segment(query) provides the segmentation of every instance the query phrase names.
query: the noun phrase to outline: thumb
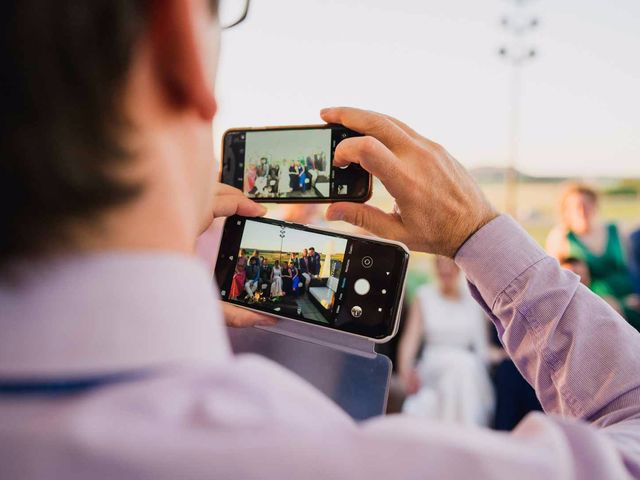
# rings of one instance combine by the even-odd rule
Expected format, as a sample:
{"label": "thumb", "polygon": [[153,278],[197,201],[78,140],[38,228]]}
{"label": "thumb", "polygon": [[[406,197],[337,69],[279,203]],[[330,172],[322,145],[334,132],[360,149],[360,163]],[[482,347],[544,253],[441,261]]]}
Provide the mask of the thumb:
{"label": "thumb", "polygon": [[222,305],[223,313],[227,326],[234,327],[246,327],[258,325],[263,326],[274,326],[278,321],[273,317],[261,314],[259,312],[251,311],[235,306],[225,302],[220,302]]}
{"label": "thumb", "polygon": [[404,232],[404,227],[400,218],[396,213],[386,213],[380,209],[371,205],[343,202],[330,205],[326,212],[326,216],[327,220],[339,220],[344,221],[358,227],[362,228],[375,235],[389,239],[402,240]]}
{"label": "thumb", "polygon": [[254,202],[248,198],[241,194],[233,195],[221,195],[216,197],[213,214],[214,218],[231,216],[236,214],[250,217],[257,216],[261,216],[265,214],[267,210],[263,205]]}

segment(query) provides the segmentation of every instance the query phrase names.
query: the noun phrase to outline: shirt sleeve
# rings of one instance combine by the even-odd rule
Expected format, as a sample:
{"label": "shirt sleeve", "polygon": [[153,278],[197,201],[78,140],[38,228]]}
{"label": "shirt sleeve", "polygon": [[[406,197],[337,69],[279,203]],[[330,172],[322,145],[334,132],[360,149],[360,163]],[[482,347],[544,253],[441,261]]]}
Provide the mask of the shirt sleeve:
{"label": "shirt sleeve", "polygon": [[[401,415],[383,417],[366,422],[349,443],[351,465],[359,459],[366,478],[402,478],[597,479],[640,478],[640,336],[608,305],[581,285],[577,276],[561,268],[509,216],[500,216],[473,235],[459,251],[456,260],[467,276],[473,295],[496,325],[501,341],[521,372],[535,388],[547,415],[535,412],[527,416],[510,435],[479,429],[473,429]],[[333,465],[338,466],[341,458],[332,457]]]}
{"label": "shirt sleeve", "polygon": [[533,385],[545,412],[569,419],[580,419],[599,427],[603,440],[606,435],[616,440],[622,454],[630,454],[625,459],[633,463],[636,473],[640,472],[640,335],[605,302],[583,286],[576,275],[560,267],[556,260],[548,256],[510,217],[502,215],[485,226],[465,243],[456,256],[456,261],[466,274],[473,295],[494,322],[504,347],[528,382]]}

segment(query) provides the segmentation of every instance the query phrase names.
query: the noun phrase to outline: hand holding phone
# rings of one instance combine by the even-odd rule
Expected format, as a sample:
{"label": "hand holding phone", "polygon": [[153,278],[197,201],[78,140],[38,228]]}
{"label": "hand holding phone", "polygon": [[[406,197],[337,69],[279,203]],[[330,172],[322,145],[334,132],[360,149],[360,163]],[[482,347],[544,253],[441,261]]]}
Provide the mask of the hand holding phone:
{"label": "hand holding phone", "polygon": [[322,118],[329,122],[338,122],[361,132],[366,136],[345,141],[337,150],[334,161],[338,165],[358,164],[380,179],[395,200],[398,207],[393,213],[386,213],[372,206],[343,202],[329,206],[326,215],[329,220],[343,220],[354,224],[382,237],[395,239],[405,243],[414,250],[454,257],[461,245],[475,232],[498,215],[470,174],[441,146],[421,136],[400,121],[378,113],[345,107],[322,110]]}

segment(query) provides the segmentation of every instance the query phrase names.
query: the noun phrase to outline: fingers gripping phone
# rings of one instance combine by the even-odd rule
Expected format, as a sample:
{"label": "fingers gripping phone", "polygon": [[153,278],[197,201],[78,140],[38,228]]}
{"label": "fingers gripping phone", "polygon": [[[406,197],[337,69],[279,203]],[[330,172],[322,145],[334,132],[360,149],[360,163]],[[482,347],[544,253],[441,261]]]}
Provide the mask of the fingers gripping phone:
{"label": "fingers gripping phone", "polygon": [[223,136],[223,149],[220,181],[240,189],[249,197],[259,202],[294,203],[322,203],[336,201],[364,202],[370,198],[372,181],[369,173],[355,163],[341,169],[332,165],[335,148],[344,139],[362,135],[340,125],[316,125],[310,126],[273,127],[228,130]]}
{"label": "fingers gripping phone", "polygon": [[226,220],[215,270],[215,277],[223,301],[266,313],[366,337],[376,342],[385,342],[397,333],[409,254],[405,246],[396,242],[344,234],[271,219],[234,216]]}

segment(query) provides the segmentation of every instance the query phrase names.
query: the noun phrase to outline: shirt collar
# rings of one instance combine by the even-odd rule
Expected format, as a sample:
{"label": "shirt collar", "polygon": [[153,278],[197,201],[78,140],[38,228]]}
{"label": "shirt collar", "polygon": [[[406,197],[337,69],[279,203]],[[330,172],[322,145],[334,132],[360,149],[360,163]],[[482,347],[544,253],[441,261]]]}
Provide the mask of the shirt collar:
{"label": "shirt collar", "polygon": [[213,280],[204,265],[196,258],[175,254],[111,252],[53,259],[45,261],[21,264],[0,280],[0,379],[28,378],[73,377],[144,369],[179,363],[216,363],[230,356],[230,349]]}

